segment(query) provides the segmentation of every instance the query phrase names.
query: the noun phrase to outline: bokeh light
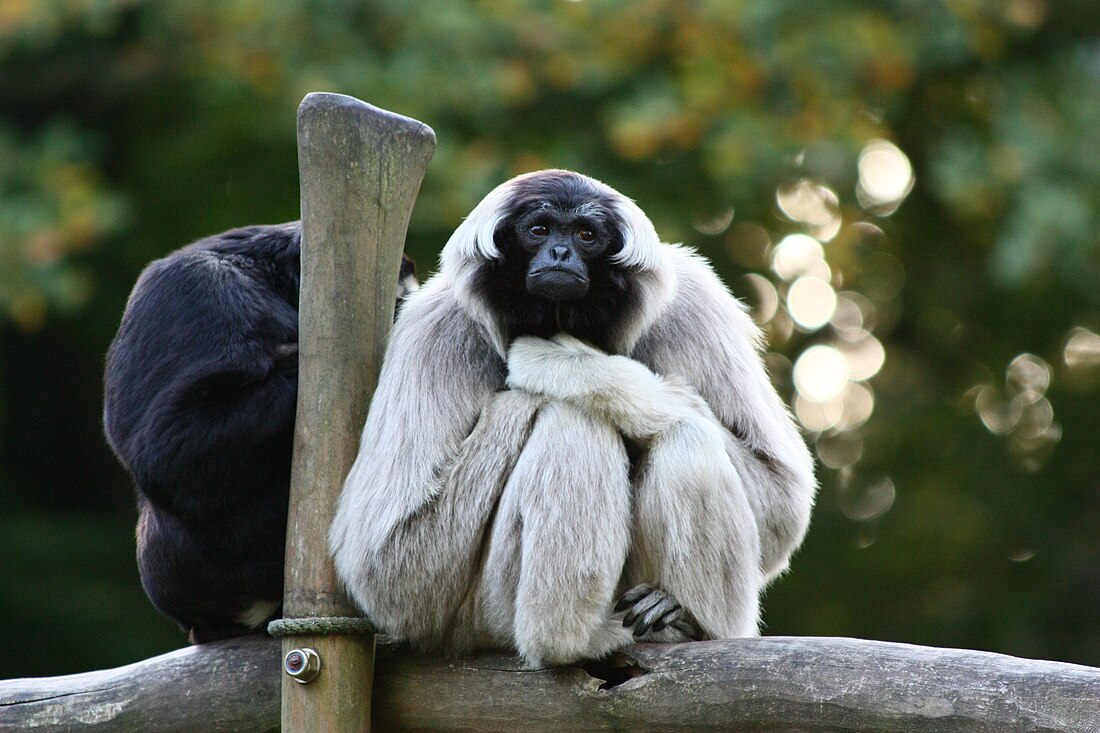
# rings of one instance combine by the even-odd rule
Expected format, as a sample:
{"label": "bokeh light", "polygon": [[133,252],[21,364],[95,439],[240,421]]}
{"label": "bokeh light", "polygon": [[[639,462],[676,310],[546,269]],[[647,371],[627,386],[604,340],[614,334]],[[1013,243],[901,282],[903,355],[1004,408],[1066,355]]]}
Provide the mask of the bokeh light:
{"label": "bokeh light", "polygon": [[826,282],[830,279],[828,267],[824,258],[824,249],[819,241],[806,234],[795,233],[784,237],[775,247],[772,253],[772,269],[780,278],[789,281],[804,275],[815,275]]}
{"label": "bokeh light", "polygon": [[857,187],[857,196],[863,208],[885,214],[892,213],[911,190],[915,180],[912,166],[907,156],[894,144],[885,140],[872,140],[862,151],[857,164],[859,179]]}
{"label": "bokeh light", "polygon": [[846,387],[843,396],[844,415],[838,427],[847,430],[860,426],[871,417],[875,402],[874,393],[869,385],[857,382],[853,382]]}
{"label": "bokeh light", "polygon": [[[768,251],[770,268],[775,278],[747,278],[748,290],[753,293],[757,322],[766,325],[771,342],[785,343],[798,333],[815,334],[815,342],[803,348],[791,370],[795,393],[791,399],[793,413],[815,444],[821,444],[820,456],[824,464],[839,469],[857,463],[862,457],[861,442],[835,443],[836,436],[847,435],[858,439],[857,429],[870,419],[875,405],[874,391],[866,381],[878,374],[886,360],[885,346],[871,331],[880,323],[880,311],[890,311],[895,319],[900,309],[897,298],[906,280],[902,264],[884,249],[887,239],[881,228],[870,222],[854,221],[835,246],[841,261],[851,263],[852,248],[859,247],[858,270],[848,273],[829,265],[825,245],[845,229],[840,199],[831,187],[806,176],[777,188],[775,198],[779,211],[788,219],[803,226],[803,230],[786,234]],[[875,201],[867,207],[874,213],[883,215],[886,202],[895,209],[912,185],[912,169],[901,150],[883,140],[873,140],[863,151],[860,174]],[[748,228],[737,239],[758,243],[766,239]],[[860,291],[837,291],[851,273]]]}
{"label": "bokeh light", "polygon": [[876,308],[873,302],[863,294],[851,291],[838,292],[837,305],[830,323],[839,333],[854,329],[873,331],[876,323]]}
{"label": "bokeh light", "polygon": [[831,320],[837,306],[837,295],[829,284],[816,277],[807,276],[796,279],[788,289],[786,300],[789,313],[796,324],[805,329],[811,331],[819,329]]}
{"label": "bokeh light", "polygon": [[793,221],[805,224],[811,235],[821,241],[830,241],[839,231],[843,220],[839,211],[839,200],[835,192],[830,188],[807,179],[803,179],[787,186],[781,186],[776,193],[776,201],[781,211]]}
{"label": "bokeh light", "polygon": [[889,477],[883,476],[864,484],[849,487],[840,494],[840,508],[848,518],[857,521],[866,522],[879,518],[891,509],[896,499],[896,488],[893,481]]}
{"label": "bokeh light", "polygon": [[1011,389],[1016,392],[1033,392],[1041,395],[1048,389],[1051,379],[1051,369],[1045,361],[1036,355],[1024,353],[1017,356],[1011,361],[1006,370],[1006,381]]}
{"label": "bokeh light", "polygon": [[800,396],[813,402],[821,404],[829,402],[839,397],[849,382],[850,371],[847,361],[841,352],[831,345],[819,344],[808,348],[800,355],[794,365],[793,374],[794,382]]}
{"label": "bokeh light", "polygon": [[778,293],[771,281],[761,275],[754,273],[748,273],[740,279],[745,286],[744,290],[751,294],[750,298],[753,318],[759,324],[766,324],[776,315],[780,302]]}
{"label": "bokeh light", "polygon": [[693,225],[696,230],[702,234],[710,236],[716,236],[725,233],[729,228],[734,218],[735,212],[733,208],[729,208],[714,215],[696,220]]}
{"label": "bokeh light", "polygon": [[1011,454],[1024,471],[1034,472],[1040,469],[1062,437],[1062,427],[1056,422],[1053,405],[1046,395],[1053,378],[1053,371],[1048,362],[1035,354],[1023,353],[1014,357],[1006,367],[1003,388],[989,383],[978,385],[969,391],[974,403],[974,409],[982,423],[990,433],[1006,437]]}
{"label": "bokeh light", "polygon": [[1066,366],[1072,370],[1080,370],[1092,368],[1100,365],[1100,335],[1083,327],[1074,327],[1069,333],[1063,349],[1063,360]]}
{"label": "bokeh light", "polygon": [[868,331],[860,328],[854,328],[841,331],[841,337],[837,343],[837,348],[844,356],[848,364],[850,378],[855,381],[864,381],[876,375],[884,365],[886,356],[884,347],[880,341]]}
{"label": "bokeh light", "polygon": [[860,461],[864,454],[865,447],[863,438],[855,430],[845,432],[835,432],[821,436],[816,443],[816,453],[823,464],[832,469],[837,470],[854,465]]}
{"label": "bokeh light", "polygon": [[975,398],[975,408],[982,423],[991,432],[995,434],[1006,434],[1014,428],[1019,419],[1022,407],[1018,401],[1004,398],[1004,393],[991,385],[981,386]]}
{"label": "bokeh light", "polygon": [[802,394],[797,394],[794,400],[793,409],[796,417],[806,430],[816,434],[824,433],[840,425],[843,418],[844,403],[838,398],[825,401],[817,401],[806,397]]}

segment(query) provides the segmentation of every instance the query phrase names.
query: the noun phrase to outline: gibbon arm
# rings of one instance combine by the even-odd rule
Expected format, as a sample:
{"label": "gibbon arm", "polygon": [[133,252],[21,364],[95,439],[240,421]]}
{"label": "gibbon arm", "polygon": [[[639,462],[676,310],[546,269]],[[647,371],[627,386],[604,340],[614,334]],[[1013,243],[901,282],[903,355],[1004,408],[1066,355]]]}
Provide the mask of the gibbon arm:
{"label": "gibbon arm", "polygon": [[605,354],[569,336],[560,335],[550,340],[527,337],[515,340],[509,354],[509,386],[577,405],[581,410],[605,420],[644,447],[635,475],[633,546],[623,574],[628,585],[653,584],[669,592],[691,614],[708,637],[723,638],[756,635],[759,612],[759,592],[763,585],[758,535],[754,514],[741,481],[725,452],[724,430],[692,388],[653,374],[646,366],[627,357]]}
{"label": "gibbon arm", "polygon": [[806,532],[817,487],[810,454],[790,414],[769,380],[761,357],[762,337],[743,305],[733,297],[703,259],[681,248],[669,247],[677,269],[677,296],[636,344],[632,356],[659,374],[683,380],[700,396],[723,427],[726,450],[743,483],[760,531],[761,567],[768,581],[782,573]]}

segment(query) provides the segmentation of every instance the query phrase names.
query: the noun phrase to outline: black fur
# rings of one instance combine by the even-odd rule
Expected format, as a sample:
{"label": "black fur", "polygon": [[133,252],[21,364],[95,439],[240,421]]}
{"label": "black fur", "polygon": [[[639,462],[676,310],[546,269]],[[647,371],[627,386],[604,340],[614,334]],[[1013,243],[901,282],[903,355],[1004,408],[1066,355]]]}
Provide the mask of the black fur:
{"label": "black fur", "polygon": [[[512,198],[505,206],[506,216],[496,228],[494,240],[503,257],[485,262],[471,288],[485,300],[491,311],[499,317],[509,340],[525,334],[547,338],[564,331],[606,350],[610,349],[617,335],[617,325],[629,322],[629,316],[638,306],[639,294],[629,271],[609,260],[610,256],[621,250],[623,225],[613,208],[613,201],[580,176],[562,172],[558,175],[536,177],[519,184]],[[527,277],[533,253],[522,245],[516,231],[517,223],[530,221],[541,210],[554,219],[574,219],[592,230],[604,246],[602,255],[594,259],[585,258],[590,282],[586,294],[577,301],[556,302],[530,294],[527,287]]]}
{"label": "black fur", "polygon": [[136,484],[138,505],[137,557],[142,583],[155,607],[178,622],[195,643],[253,631],[239,616],[258,602],[269,602],[276,613],[282,598],[285,530],[296,399],[300,223],[290,224],[241,228],[203,239],[150,264],[137,281],[106,359],[104,421],[107,440]]}

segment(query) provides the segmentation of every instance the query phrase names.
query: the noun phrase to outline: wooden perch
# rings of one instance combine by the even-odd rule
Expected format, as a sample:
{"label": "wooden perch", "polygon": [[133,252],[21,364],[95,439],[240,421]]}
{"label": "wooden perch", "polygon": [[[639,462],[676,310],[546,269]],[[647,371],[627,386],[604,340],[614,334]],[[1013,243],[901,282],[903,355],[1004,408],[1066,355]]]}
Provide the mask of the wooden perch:
{"label": "wooden perch", "polygon": [[[379,644],[374,685],[373,724],[379,731],[569,731],[882,731],[922,733],[1026,731],[1092,733],[1100,729],[1100,669],[1056,662],[1027,660],[997,654],[841,638],[768,638],[629,647],[605,663],[546,670],[525,670],[513,656],[491,655],[449,660],[418,657],[399,645]],[[41,731],[271,731],[279,728],[279,642],[253,637],[188,648],[117,669],[55,678],[0,681],[0,730]]]}
{"label": "wooden perch", "polygon": [[[398,274],[407,227],[417,192],[435,147],[435,133],[424,123],[374,107],[348,95],[308,94],[298,110],[298,137],[302,224],[301,281],[299,304],[299,387],[287,528],[285,585],[283,611],[286,618],[358,616],[358,612],[340,590],[327,546],[327,535],[342,483],[358,452],[359,436],[376,383],[393,317]],[[290,733],[309,733],[320,730],[366,731],[369,725],[374,635],[331,635],[290,636],[283,641],[283,654],[294,648],[315,649],[328,673],[303,686],[286,676],[282,690],[282,728]]]}
{"label": "wooden perch", "polygon": [[278,640],[253,636],[189,647],[118,668],[50,678],[34,678],[0,681],[0,731],[79,731],[144,732],[191,731],[195,733],[230,731],[278,731],[280,716],[280,645]]}

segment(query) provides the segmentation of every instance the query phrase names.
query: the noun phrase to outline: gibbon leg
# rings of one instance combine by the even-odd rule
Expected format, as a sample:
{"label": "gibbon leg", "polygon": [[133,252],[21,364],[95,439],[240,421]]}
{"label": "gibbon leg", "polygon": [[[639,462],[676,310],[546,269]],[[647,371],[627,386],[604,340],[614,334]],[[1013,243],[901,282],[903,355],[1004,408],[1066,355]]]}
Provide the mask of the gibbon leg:
{"label": "gibbon leg", "polygon": [[513,636],[518,651],[533,667],[543,663],[561,664],[602,655],[630,641],[630,634],[610,614],[630,544],[631,494],[628,459],[620,435],[608,424],[564,402],[551,402],[542,408],[530,437],[503,492],[492,535],[490,553],[484,576],[488,589],[485,607],[501,637]]}
{"label": "gibbon leg", "polygon": [[[628,589],[647,582],[667,592],[686,609],[709,638],[732,638],[758,635],[759,597],[763,585],[758,531],[745,490],[724,449],[720,428],[701,415],[698,419],[680,421],[653,437],[636,473],[634,512],[634,541],[625,576]],[[642,636],[647,640],[679,640],[685,636],[675,625],[659,633]]]}
{"label": "gibbon leg", "polygon": [[440,467],[434,498],[415,507],[404,507],[391,499],[387,506],[381,497],[368,507],[384,517],[365,524],[392,527],[387,533],[371,532],[366,528],[345,539],[345,546],[354,543],[356,550],[339,553],[336,561],[346,577],[361,578],[356,598],[368,616],[386,632],[413,640],[420,647],[464,651],[484,643],[484,627],[476,622],[476,598],[481,583],[486,541],[495,507],[526,442],[543,399],[516,390],[494,394],[481,413],[477,423],[448,465]]}

